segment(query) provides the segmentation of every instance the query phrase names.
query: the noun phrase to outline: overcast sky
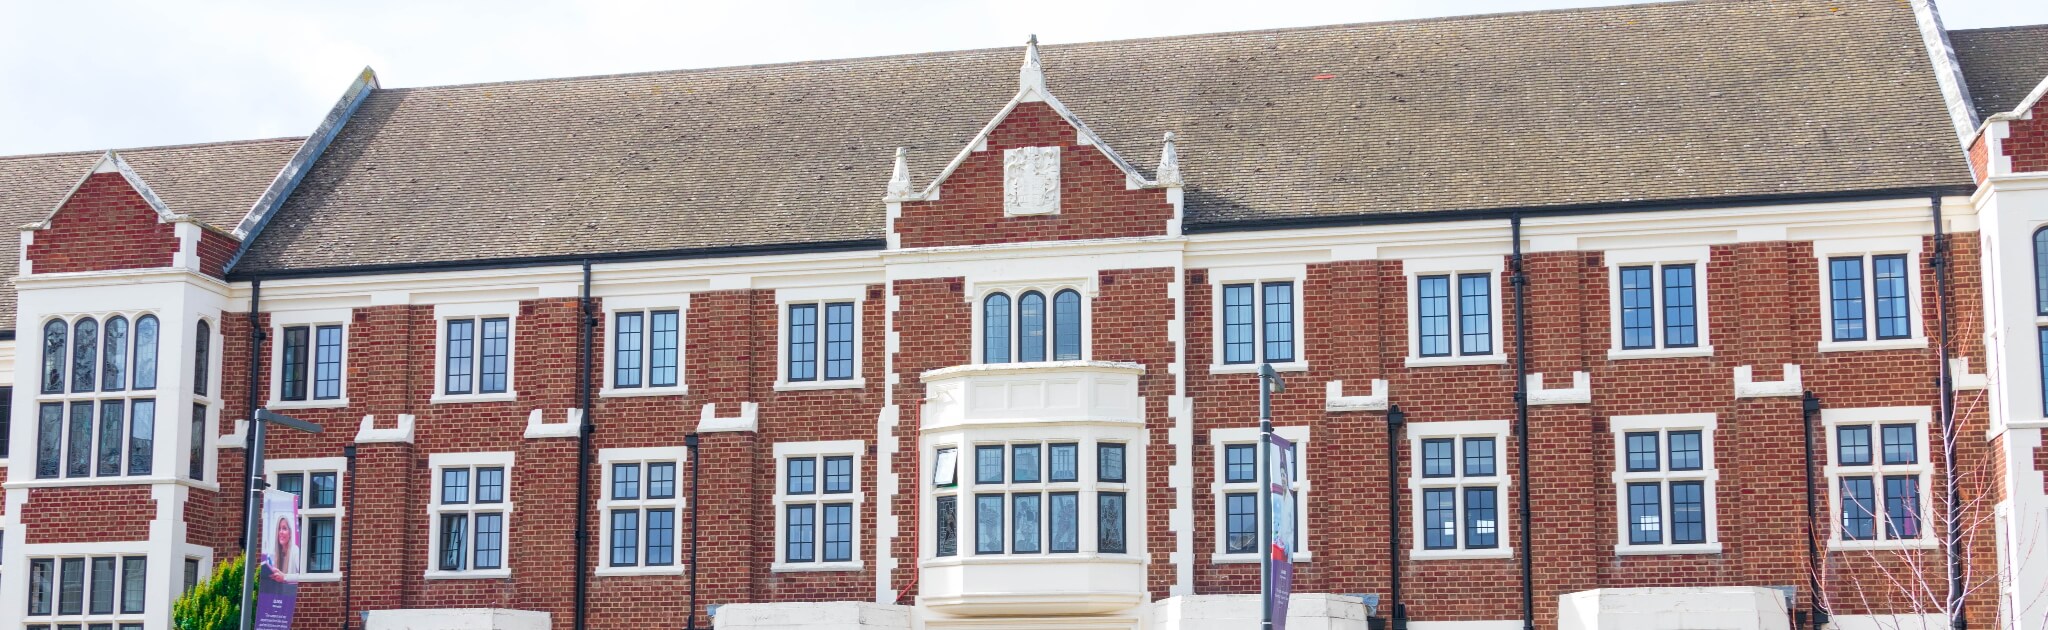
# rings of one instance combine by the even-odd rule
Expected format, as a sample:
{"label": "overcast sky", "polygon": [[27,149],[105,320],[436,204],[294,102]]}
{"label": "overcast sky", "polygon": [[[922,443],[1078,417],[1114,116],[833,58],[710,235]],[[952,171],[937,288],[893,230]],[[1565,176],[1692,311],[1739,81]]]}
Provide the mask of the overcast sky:
{"label": "overcast sky", "polygon": [[[385,87],[407,87],[865,56],[1019,45],[1032,32],[1048,44],[1209,32],[1616,4],[1599,0],[1334,0],[1303,2],[1276,0],[954,0],[950,1],[604,0],[586,2],[369,0],[338,2],[221,1],[208,3],[0,0],[0,155],[128,147],[302,135],[308,133],[361,67],[373,66]],[[1940,0],[1944,18],[1950,29],[2048,23],[2048,0]]]}

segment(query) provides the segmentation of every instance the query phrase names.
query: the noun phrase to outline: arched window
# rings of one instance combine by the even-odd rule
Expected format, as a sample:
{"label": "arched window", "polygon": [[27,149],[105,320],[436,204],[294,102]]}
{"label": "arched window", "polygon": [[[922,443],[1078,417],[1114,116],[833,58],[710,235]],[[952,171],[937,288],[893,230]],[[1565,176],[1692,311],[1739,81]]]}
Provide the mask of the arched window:
{"label": "arched window", "polygon": [[1082,341],[1081,298],[1077,291],[1070,289],[1061,291],[1054,296],[1054,361],[1073,361],[1082,359]]}
{"label": "arched window", "polygon": [[195,349],[193,371],[194,393],[203,396],[208,394],[210,386],[209,380],[210,374],[210,352],[211,330],[209,322],[201,319],[196,326]]}
{"label": "arched window", "polygon": [[984,363],[1006,363],[1010,361],[1010,316],[1011,300],[1006,294],[995,293],[985,297],[983,318],[984,332]]}
{"label": "arched window", "polygon": [[63,393],[65,381],[66,361],[68,346],[68,326],[65,321],[54,319],[46,323],[44,329],[42,393],[50,394]]}
{"label": "arched window", "polygon": [[104,358],[102,369],[103,376],[102,389],[106,391],[118,391],[124,388],[126,375],[128,336],[128,320],[120,316],[113,316],[108,318],[105,324],[105,341],[103,351]]}
{"label": "arched window", "polygon": [[1018,361],[1023,362],[1039,362],[1045,360],[1046,346],[1046,307],[1044,295],[1033,290],[1021,296],[1018,302],[1019,306]]}
{"label": "arched window", "polygon": [[2043,227],[2034,233],[2035,270],[2037,295],[2037,314],[2048,315],[2048,227]]}
{"label": "arched window", "polygon": [[97,371],[99,330],[97,321],[91,318],[83,318],[74,323],[74,330],[72,360],[72,392],[89,392],[95,388]]}
{"label": "arched window", "polygon": [[133,389],[140,390],[154,389],[157,381],[158,337],[158,319],[152,315],[145,315],[138,318],[135,323]]}

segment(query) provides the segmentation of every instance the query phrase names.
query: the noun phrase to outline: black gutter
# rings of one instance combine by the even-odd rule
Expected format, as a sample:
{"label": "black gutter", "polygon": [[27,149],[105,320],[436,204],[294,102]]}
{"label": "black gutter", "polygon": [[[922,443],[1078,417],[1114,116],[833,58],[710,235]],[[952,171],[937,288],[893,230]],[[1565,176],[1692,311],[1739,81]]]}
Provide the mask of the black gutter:
{"label": "black gutter", "polygon": [[575,554],[575,568],[573,626],[574,630],[585,630],[588,616],[587,603],[589,584],[589,546],[591,444],[594,431],[592,405],[593,333],[597,321],[591,313],[591,261],[586,259],[582,264],[583,284],[579,304],[579,316],[581,320],[579,393],[582,421],[578,435],[577,472],[576,525],[574,530]]}
{"label": "black gutter", "polygon": [[1938,381],[1941,409],[1941,424],[1944,442],[1942,451],[1947,498],[1946,514],[1947,594],[1945,601],[1951,614],[1950,627],[1954,630],[1967,629],[1966,610],[1964,606],[1962,518],[1962,511],[1956,459],[1955,408],[1950,355],[1950,293],[1948,278],[1950,265],[1948,237],[1945,233],[1941,197],[1933,194],[1930,198],[1932,219],[1934,224],[1934,252],[1930,262],[1935,269],[1939,326],[1939,358]]}
{"label": "black gutter", "polygon": [[581,263],[615,263],[755,256],[883,250],[887,244],[885,239],[850,240],[752,246],[732,246],[592,254],[577,254],[429,262],[329,267],[307,269],[229,273],[227,279],[232,282],[260,277],[267,279],[286,279],[501,269],[570,265]]}
{"label": "black gutter", "polygon": [[1815,419],[1821,411],[1821,400],[1810,391],[1805,391],[1802,396],[1801,411],[1804,429],[1802,442],[1804,458],[1802,466],[1804,475],[1806,511],[1806,530],[1810,596],[1808,610],[1796,614],[1805,622],[1800,627],[1809,627],[1817,630],[1826,626],[1831,616],[1821,604],[1820,555],[1818,544],[1819,527],[1818,520],[1817,493],[1813,468],[1815,460],[1815,445],[1814,441]]}
{"label": "black gutter", "polygon": [[[342,568],[343,612],[341,626],[341,630],[349,630],[353,611],[352,607],[353,535],[353,516],[345,519],[344,554]],[[355,491],[357,484],[357,446],[352,443],[344,446],[344,455],[347,460],[345,504],[346,514],[355,515]]]}
{"label": "black gutter", "polygon": [[[254,467],[250,465],[256,445],[251,442],[256,428],[255,413],[259,400],[258,391],[260,384],[258,376],[261,372],[261,346],[265,336],[260,320],[261,279],[253,279],[250,306],[247,316],[249,324],[249,368],[247,376],[247,406],[245,410],[249,418],[249,423],[244,435],[244,492],[245,496],[243,522],[248,523],[257,509],[255,494],[250,490],[255,484]],[[240,539],[242,548],[248,549],[250,528],[244,527]]]}
{"label": "black gutter", "polygon": [[1515,301],[1516,348],[1514,401],[1516,406],[1517,420],[1515,431],[1518,442],[1519,494],[1518,510],[1520,515],[1522,608],[1524,630],[1535,630],[1533,582],[1533,550],[1530,470],[1528,397],[1526,389],[1527,379],[1526,276],[1521,241],[1521,216],[1510,216],[1512,247],[1511,260]]}
{"label": "black gutter", "polygon": [[1975,189],[1975,185],[1952,185],[1796,194],[1707,197],[1667,200],[1610,202],[1487,208],[1418,212],[1397,212],[1336,216],[1285,217],[1189,223],[1182,232],[1192,234],[1403,224],[1471,220],[1511,220],[1517,217],[1543,217],[1743,207],[1805,203],[1914,199],[1935,195],[1970,195]]}
{"label": "black gutter", "polygon": [[696,432],[685,435],[685,444],[690,462],[691,483],[690,488],[690,542],[688,604],[686,615],[688,630],[697,630],[696,615],[698,607],[698,582],[699,516],[700,442],[700,437]]}
{"label": "black gutter", "polygon": [[1386,416],[1388,432],[1387,453],[1388,457],[1389,524],[1391,534],[1389,538],[1390,560],[1390,601],[1387,607],[1390,630],[1406,630],[1409,621],[1402,601],[1401,572],[1402,518],[1398,470],[1399,472],[1400,434],[1405,423],[1405,414],[1398,405],[1390,405]]}

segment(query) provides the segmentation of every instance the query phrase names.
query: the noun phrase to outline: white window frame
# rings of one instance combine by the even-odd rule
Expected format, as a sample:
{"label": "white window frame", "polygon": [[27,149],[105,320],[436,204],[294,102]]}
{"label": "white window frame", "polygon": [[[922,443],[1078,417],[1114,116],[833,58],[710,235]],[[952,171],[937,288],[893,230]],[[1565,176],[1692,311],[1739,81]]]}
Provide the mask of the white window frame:
{"label": "white window frame", "polygon": [[[1411,422],[1406,425],[1408,441],[1410,543],[1409,558],[1415,560],[1509,558],[1514,556],[1513,538],[1508,527],[1512,498],[1509,492],[1512,467],[1506,455],[1510,426],[1509,420]],[[1487,487],[1496,488],[1496,531],[1497,548],[1465,549],[1465,502],[1462,491],[1458,493],[1456,519],[1459,547],[1454,549],[1427,549],[1423,496],[1425,489]],[[1493,438],[1495,446],[1495,476],[1487,481],[1471,482],[1464,476],[1462,441],[1454,449],[1456,474],[1451,477],[1423,478],[1422,447],[1424,439]]]}
{"label": "white window frame", "polygon": [[[1723,549],[1718,537],[1717,483],[1719,475],[1715,460],[1716,415],[1711,413],[1616,416],[1609,419],[1615,457],[1613,476],[1617,530],[1615,555],[1719,554]],[[1683,544],[1669,543],[1673,525],[1668,508],[1671,504],[1670,482],[1701,481],[1703,486],[1704,542]],[[1627,490],[1630,483],[1660,483],[1660,518],[1665,542],[1657,544],[1631,544],[1628,518],[1629,504]],[[1701,469],[1694,471],[1669,470],[1669,434],[1674,431],[1695,431],[1701,434]],[[1633,472],[1628,469],[1627,433],[1649,433],[1658,434],[1659,470]]]}
{"label": "white window frame", "polygon": [[[293,409],[346,408],[349,404],[348,369],[352,316],[352,309],[325,309],[319,310],[273,312],[269,314],[269,389],[267,407],[276,410]],[[339,325],[342,329],[341,368],[341,396],[336,399],[316,399],[313,392],[316,385],[318,327]],[[309,331],[307,350],[308,354],[306,380],[307,395],[305,400],[290,401],[281,399],[284,349],[284,330],[290,327],[307,327]]]}
{"label": "white window frame", "polygon": [[[1304,337],[1307,264],[1285,264],[1268,266],[1211,268],[1206,271],[1211,295],[1211,374],[1256,374],[1262,364],[1281,372],[1304,372],[1309,368],[1308,343]],[[1259,302],[1254,306],[1253,344],[1254,357],[1252,362],[1240,364],[1225,363],[1225,325],[1223,307],[1223,287],[1237,284],[1252,284]],[[1265,328],[1263,314],[1263,286],[1269,282],[1290,282],[1293,287],[1293,318],[1294,360],[1282,363],[1265,364]]]}
{"label": "white window frame", "polygon": [[[687,373],[687,355],[689,294],[674,295],[620,296],[603,298],[604,336],[604,366],[603,383],[599,393],[600,398],[652,396],[679,396],[688,394]],[[622,313],[642,313],[642,339],[651,339],[651,312],[676,310],[678,318],[676,361],[677,376],[675,386],[651,386],[651,345],[643,344],[641,361],[642,386],[620,389],[614,386],[617,366],[617,316]]]}
{"label": "white window frame", "polygon": [[[51,628],[76,625],[85,629],[100,623],[117,629],[125,625],[143,625],[156,602],[152,600],[150,574],[158,570],[159,556],[139,543],[112,545],[86,543],[37,545],[38,550],[16,554],[20,562],[19,573],[22,577],[20,617],[15,627],[44,626]],[[114,558],[113,612],[105,614],[91,613],[93,558]],[[121,612],[126,560],[132,558],[145,558],[144,593],[144,612],[127,613]],[[79,615],[61,614],[62,566],[64,559],[84,559],[84,568]],[[32,591],[32,563],[39,560],[51,560],[50,614],[29,616],[28,596]]]}
{"label": "white window frame", "polygon": [[[1819,352],[1864,351],[1923,348],[1928,347],[1921,297],[1921,273],[1922,239],[1918,236],[1880,238],[1823,240],[1812,241],[1818,270],[1819,322],[1819,340],[1817,348]],[[1901,255],[1906,257],[1910,337],[1899,339],[1877,339],[1876,297],[1874,289],[1875,277],[1871,264],[1873,256]],[[1833,294],[1829,259],[1838,257],[1861,257],[1863,270],[1864,319],[1867,333],[1864,340],[1836,341],[1832,339],[1833,323],[1832,314]]]}
{"label": "white window frame", "polygon": [[309,541],[304,540],[305,524],[308,518],[331,517],[335,523],[335,571],[320,573],[294,573],[290,576],[300,582],[331,582],[340,580],[345,569],[341,558],[345,542],[346,491],[348,464],[345,457],[264,460],[264,472],[270,488],[276,488],[279,476],[286,474],[298,474],[304,477],[304,492],[311,493],[311,475],[315,473],[334,473],[336,478],[335,507],[311,509],[303,499],[299,506],[300,525],[302,549],[310,553]]}
{"label": "white window frame", "polygon": [[[168,412],[181,434],[189,429],[189,407],[195,398],[214,410],[218,403],[190,394],[190,380],[171,378],[189,371],[190,354],[181,342],[196,330],[197,320],[190,321],[191,330],[173,330],[182,323],[167,312],[144,309],[57,313],[37,319],[28,340],[17,342],[17,352],[29,355],[18,359],[32,363],[33,382],[15,385],[18,394],[24,386],[33,401],[27,408],[28,414],[15,416],[11,421],[25,433],[27,440],[13,440],[13,456],[27,461],[26,472],[8,483],[26,486],[126,485],[153,478],[171,478],[189,481],[182,466],[166,473],[165,465],[186,465],[189,459],[183,450],[166,463],[161,437]],[[125,405],[122,418],[121,474],[99,476],[100,402],[119,401]],[[94,405],[90,471],[84,476],[69,476],[70,405],[88,401]],[[63,392],[43,394],[43,329],[52,321],[64,321],[66,328]],[[141,318],[151,316],[157,318],[157,380],[153,389],[135,390],[136,329]],[[130,475],[134,401],[151,400],[155,406],[149,475]],[[59,420],[58,475],[50,478],[37,477],[40,410],[45,403],[59,404],[62,410]],[[95,386],[92,391],[74,392],[73,354],[76,349],[76,325],[86,317],[95,320]],[[122,390],[105,391],[105,331],[109,318],[122,317],[128,322]],[[216,347],[210,361],[219,366],[221,351]],[[175,445],[188,448],[189,443],[180,438]]]}
{"label": "white window frame", "polygon": [[[860,389],[865,387],[864,366],[865,309],[868,289],[867,285],[847,285],[843,286],[784,289],[776,289],[776,380],[772,390],[783,391],[834,389]],[[854,314],[853,357],[853,379],[829,380],[824,379],[826,348],[825,304],[852,301]],[[788,314],[791,306],[813,304],[818,306],[816,367],[818,379],[790,382],[788,373],[790,356]]]}
{"label": "white window frame", "polygon": [[[775,460],[774,533],[775,548],[771,572],[782,573],[797,572],[860,571],[865,564],[861,554],[863,528],[861,524],[866,490],[861,482],[866,443],[859,440],[840,441],[784,442],[775,444],[772,449]],[[850,553],[847,561],[823,561],[823,505],[852,503]],[[813,524],[814,561],[792,563],[787,560],[787,509],[788,505],[815,505]],[[847,494],[825,495],[823,457],[852,457],[852,491]],[[814,472],[814,492],[806,495],[789,495],[787,481],[788,461],[793,458],[812,458],[820,461]]]}
{"label": "white window frame", "polygon": [[1061,291],[1074,290],[1081,298],[1080,361],[1092,360],[1092,304],[1096,294],[1094,284],[1083,280],[1061,280],[1032,283],[978,283],[967,294],[972,315],[973,342],[972,364],[986,364],[985,323],[984,301],[993,294],[1005,294],[1011,301],[1011,331],[1008,337],[1011,360],[1003,365],[1023,363],[1019,358],[1019,301],[1024,293],[1036,291],[1046,298],[1046,357],[1045,361],[1035,363],[1054,363],[1057,317],[1054,312],[1054,300]]}
{"label": "white window frame", "polygon": [[[689,464],[687,446],[602,449],[599,453],[601,480],[597,512],[602,532],[599,537],[600,561],[595,570],[595,575],[684,575],[689,568],[685,553],[683,520],[687,514],[686,474]],[[610,513],[615,509],[636,509],[642,512],[639,522],[638,561],[635,565],[613,566],[611,552],[612,534]],[[668,565],[652,566],[646,565],[646,551],[649,534],[645,514],[646,509],[672,509],[675,516],[671,545],[674,561]],[[650,499],[646,490],[646,465],[650,463],[672,463],[676,465],[675,492],[669,499]],[[612,489],[614,465],[636,464],[641,466],[640,499],[614,499]]]}
{"label": "white window frame", "polygon": [[[487,302],[483,303],[449,304],[437,305],[435,309],[435,378],[429,404],[517,401],[517,378],[519,307],[518,302]],[[447,394],[447,333],[449,320],[478,319],[471,342],[477,346],[472,355],[472,394]],[[481,347],[483,336],[481,319],[501,317],[507,319],[508,332],[507,343],[506,391],[499,393],[478,393],[481,389],[482,352]]]}
{"label": "white window frame", "polygon": [[[1503,256],[1473,256],[1465,257],[1408,259],[1401,261],[1404,268],[1408,349],[1405,366],[1418,367],[1506,364],[1508,355],[1503,329],[1502,287],[1505,263]],[[1420,303],[1417,289],[1420,276],[1450,275],[1450,330],[1453,352],[1450,356],[1426,357],[1420,355]],[[1490,353],[1482,355],[1465,355],[1458,352],[1462,342],[1462,316],[1457,277],[1461,274],[1474,274],[1489,273],[1491,310],[1489,319],[1492,348]]]}
{"label": "white window frame", "polygon": [[[919,557],[922,567],[988,564],[1104,559],[1135,560],[1147,556],[1149,544],[1141,509],[1146,497],[1145,475],[1146,447],[1142,431],[1130,426],[1076,425],[1051,434],[1044,428],[1019,426],[961,432],[951,431],[927,436],[920,448],[920,514],[930,515],[919,522]],[[1046,541],[1040,553],[977,554],[973,498],[979,494],[1011,494],[1019,492],[1074,493],[1078,501],[1077,552],[1052,552],[1050,542],[1050,505],[1041,512],[1041,529]],[[1004,484],[980,484],[975,481],[973,461],[976,446],[1038,444],[1049,451],[1041,453],[1041,483],[1012,484],[1007,462]],[[1100,552],[1100,493],[1122,493],[1125,497],[1124,552]],[[956,497],[957,552],[950,556],[937,556],[937,499],[947,496]],[[1079,444],[1077,481],[1050,482],[1049,445],[1057,443]],[[1124,446],[1124,482],[1100,482],[1099,446],[1108,442]],[[937,451],[955,449],[955,486],[936,487]],[[1010,509],[1005,508],[1005,536],[1012,536]]]}
{"label": "white window frame", "polygon": [[[1610,348],[1608,354],[1609,360],[1713,356],[1710,334],[1708,274],[1711,260],[1711,248],[1707,246],[1693,246],[1635,250],[1611,250],[1604,253],[1608,274],[1610,325]],[[1623,347],[1624,339],[1620,274],[1623,267],[1651,267],[1654,285],[1652,289],[1655,344],[1649,348],[1628,349]],[[1667,328],[1663,269],[1668,265],[1690,265],[1693,269],[1693,292],[1695,315],[1695,347],[1668,347],[1665,336]]]}
{"label": "white window frame", "polygon": [[[1257,545],[1250,553],[1227,553],[1228,523],[1228,508],[1226,498],[1231,493],[1258,492],[1258,481],[1232,483],[1227,480],[1227,447],[1234,445],[1253,445],[1255,450],[1260,441],[1260,432],[1255,426],[1211,430],[1210,440],[1213,452],[1212,502],[1215,531],[1211,562],[1217,564],[1260,563],[1264,544]],[[1311,484],[1309,448],[1311,429],[1307,426],[1274,426],[1274,434],[1295,444],[1296,478],[1290,485],[1295,494],[1296,536],[1297,547],[1292,555],[1295,562],[1308,562],[1312,560],[1309,514]],[[1258,523],[1265,523],[1268,517],[1266,502],[1258,502]],[[1255,466],[1265,466],[1267,462],[1255,460]]]}
{"label": "white window frame", "polygon": [[[1821,413],[1827,456],[1824,472],[1827,485],[1829,534],[1828,545],[1830,550],[1913,549],[1933,549],[1941,543],[1933,534],[1940,521],[1932,513],[1933,490],[1931,480],[1933,454],[1930,450],[1931,407],[1922,406],[1898,406],[1836,409],[1823,409]],[[1897,476],[1901,474],[1917,474],[1919,482],[1921,534],[1918,538],[1892,539],[1883,537],[1887,521],[1882,481],[1884,476]],[[1875,477],[1873,497],[1874,540],[1844,540],[1842,535],[1841,480],[1843,476]],[[1915,424],[1918,454],[1917,463],[1909,465],[1883,463],[1881,426],[1887,424]],[[1871,465],[1847,467],[1839,464],[1838,428],[1843,425],[1869,425],[1873,428],[1870,437]]]}
{"label": "white window frame", "polygon": [[[222,406],[219,394],[223,388],[225,336],[221,330],[222,318],[218,313],[193,315],[189,328],[196,334],[198,323],[203,321],[208,325],[209,334],[208,378],[207,393],[195,393],[179,409],[176,445],[178,449],[176,477],[185,482],[217,491],[217,453],[220,437],[218,420]],[[207,417],[201,420],[203,427],[200,448],[202,476],[199,480],[189,477],[192,442],[190,413],[195,404],[205,407]],[[346,344],[347,330],[344,334],[344,395],[346,391]],[[192,356],[185,354],[181,365],[190,365]],[[4,469],[6,464],[0,464],[0,469]],[[192,345],[198,343],[196,336]]]}
{"label": "white window frame", "polygon": [[[426,512],[428,523],[428,539],[425,577],[430,580],[453,579],[489,579],[510,577],[513,558],[513,522],[515,469],[513,452],[438,453],[429,456],[430,494]],[[482,570],[471,568],[458,571],[438,570],[441,548],[441,515],[453,513],[475,514],[482,513],[503,513],[500,549],[502,560],[500,568]],[[471,503],[446,506],[442,504],[442,470],[449,468],[473,468],[477,467],[502,467],[504,471],[504,501],[480,509],[474,501],[475,472],[471,473]],[[466,551],[474,558],[474,527],[472,518],[470,548]],[[473,560],[465,564],[473,566]]]}

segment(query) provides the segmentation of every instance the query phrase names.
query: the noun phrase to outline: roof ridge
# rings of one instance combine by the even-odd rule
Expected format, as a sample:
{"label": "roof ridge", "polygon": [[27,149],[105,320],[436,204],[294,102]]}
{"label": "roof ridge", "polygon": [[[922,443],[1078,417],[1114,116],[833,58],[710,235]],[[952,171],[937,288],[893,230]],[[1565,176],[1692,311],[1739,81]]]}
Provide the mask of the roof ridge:
{"label": "roof ridge", "polygon": [[199,148],[275,142],[303,141],[305,136],[218,141],[119,148],[108,148],[73,151],[63,151],[7,155],[0,155],[0,160],[9,160],[104,154],[111,151],[116,153],[175,149]]}
{"label": "roof ridge", "polygon": [[[1655,0],[1589,6],[1342,23],[1112,39],[1041,45],[1046,50],[1152,42],[1314,31],[1355,29],[1359,27],[1477,20],[1549,14],[1586,13],[1649,6],[1674,6],[1708,4],[1739,4],[1756,0]],[[802,60],[694,68],[680,68],[631,72],[388,88],[378,88],[378,92],[403,92],[477,88],[558,82],[562,83],[656,76],[724,72],[770,68],[785,68],[994,53],[1018,50],[1021,46],[1003,46],[838,58]]]}
{"label": "roof ridge", "polygon": [[1950,29],[1949,33],[1975,33],[2001,31],[2026,30],[2035,29],[2048,29],[2048,23],[2042,23],[2038,24],[2014,25],[1961,29]]}

